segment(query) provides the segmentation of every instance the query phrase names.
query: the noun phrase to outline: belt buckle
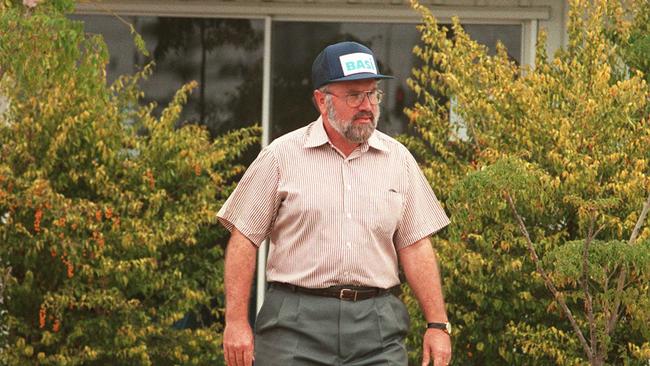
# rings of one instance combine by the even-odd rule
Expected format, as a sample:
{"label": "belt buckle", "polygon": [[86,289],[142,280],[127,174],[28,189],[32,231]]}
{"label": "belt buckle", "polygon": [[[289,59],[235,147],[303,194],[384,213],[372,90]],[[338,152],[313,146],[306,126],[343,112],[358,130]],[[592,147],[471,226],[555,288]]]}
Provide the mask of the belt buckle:
{"label": "belt buckle", "polygon": [[[341,289],[339,295],[339,299],[342,300],[348,300],[357,301],[357,297],[358,291],[351,289]],[[352,297],[350,296],[352,292],[355,295]],[[347,297],[346,294],[346,293],[349,294]]]}

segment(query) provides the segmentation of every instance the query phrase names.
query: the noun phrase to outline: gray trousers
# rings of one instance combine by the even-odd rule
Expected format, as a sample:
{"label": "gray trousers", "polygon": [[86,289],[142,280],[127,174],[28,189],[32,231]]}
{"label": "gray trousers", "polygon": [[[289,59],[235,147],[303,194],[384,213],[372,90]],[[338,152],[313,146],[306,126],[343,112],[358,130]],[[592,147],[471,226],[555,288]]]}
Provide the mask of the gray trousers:
{"label": "gray trousers", "polygon": [[403,303],[396,297],[390,294],[355,302],[305,294],[279,288],[272,287],[267,290],[265,301],[258,315],[255,326],[255,366],[407,366],[407,354],[404,342],[409,326],[409,315]]}

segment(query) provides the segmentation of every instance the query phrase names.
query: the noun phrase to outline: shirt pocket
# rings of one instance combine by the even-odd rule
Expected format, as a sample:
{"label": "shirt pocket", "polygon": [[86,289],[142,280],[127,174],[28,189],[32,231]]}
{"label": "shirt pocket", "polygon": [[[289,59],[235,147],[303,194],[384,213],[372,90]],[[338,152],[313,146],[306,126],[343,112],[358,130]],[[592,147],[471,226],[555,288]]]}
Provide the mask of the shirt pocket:
{"label": "shirt pocket", "polygon": [[403,194],[395,189],[385,189],[380,192],[380,194],[372,199],[373,228],[381,232],[392,236],[396,229],[402,215],[403,203],[404,199]]}

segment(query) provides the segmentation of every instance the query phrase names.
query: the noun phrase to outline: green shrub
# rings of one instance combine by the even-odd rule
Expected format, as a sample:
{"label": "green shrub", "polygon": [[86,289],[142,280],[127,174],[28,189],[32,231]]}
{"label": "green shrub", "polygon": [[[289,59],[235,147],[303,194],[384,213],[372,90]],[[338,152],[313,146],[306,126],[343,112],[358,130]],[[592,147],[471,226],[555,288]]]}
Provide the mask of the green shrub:
{"label": "green shrub", "polygon": [[8,350],[8,338],[7,311],[5,303],[7,301],[4,294],[6,285],[8,281],[9,276],[10,272],[10,268],[5,269],[4,266],[0,265],[0,360],[2,360],[6,351]]}
{"label": "green shrub", "polygon": [[[125,365],[222,364],[220,336],[222,325],[223,288],[222,279],[223,246],[226,234],[215,221],[216,211],[232,189],[232,180],[244,169],[235,163],[243,150],[258,140],[259,127],[239,130],[210,141],[207,130],[193,124],[177,129],[173,128],[193,83],[183,87],[159,118],[152,115],[153,105],[141,107],[138,81],[150,73],[149,65],[135,76],[124,76],[108,87],[105,79],[108,56],[102,37],[84,34],[82,23],[69,20],[64,14],[73,9],[72,1],[48,1],[30,9],[19,2],[0,2],[0,94],[10,103],[0,119],[0,258],[12,268],[5,290],[6,322],[9,328],[7,353],[2,354],[1,365]],[[194,327],[180,327],[179,322],[191,315]]]}
{"label": "green shrub", "polygon": [[[501,45],[494,56],[467,36],[456,18],[449,34],[425,7],[413,4],[423,14],[422,44],[413,49],[424,65],[414,70],[410,85],[421,100],[406,111],[418,136],[402,139],[421,158],[423,170],[453,218],[446,236],[437,236],[433,242],[440,255],[450,318],[453,325],[454,364],[468,365],[526,365],[639,364],[650,359],[649,302],[650,259],[647,255],[650,233],[642,208],[648,207],[650,160],[649,89],[639,64],[629,69],[625,61],[643,59],[620,45],[631,45],[630,35],[642,40],[644,12],[649,8],[640,1],[627,9],[618,1],[573,0],[570,7],[567,46],[552,57],[547,57],[543,32],[538,41],[535,68],[515,66]],[[412,364],[418,363],[418,348],[423,326],[417,320],[410,338]],[[450,102],[461,123],[450,123]],[[467,129],[467,139],[458,133],[459,126]],[[533,248],[540,261],[531,260]]]}

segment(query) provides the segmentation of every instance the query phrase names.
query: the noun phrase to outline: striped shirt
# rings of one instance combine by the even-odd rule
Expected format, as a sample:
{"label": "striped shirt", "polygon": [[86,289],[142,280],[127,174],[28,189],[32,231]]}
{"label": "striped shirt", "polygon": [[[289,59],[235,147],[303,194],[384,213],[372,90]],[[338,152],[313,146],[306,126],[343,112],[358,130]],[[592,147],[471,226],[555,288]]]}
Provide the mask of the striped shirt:
{"label": "striped shirt", "polygon": [[449,224],[449,220],[413,157],[403,145],[379,131],[375,131],[366,143],[362,144],[347,157],[330,143],[320,118],[311,124],[278,138],[260,152],[218,214],[219,221],[230,231],[235,227],[258,247],[265,238],[271,238],[266,270],[267,280],[288,283],[304,287],[319,288],[340,285],[356,285],[386,288],[399,284],[397,251],[429,236]]}

